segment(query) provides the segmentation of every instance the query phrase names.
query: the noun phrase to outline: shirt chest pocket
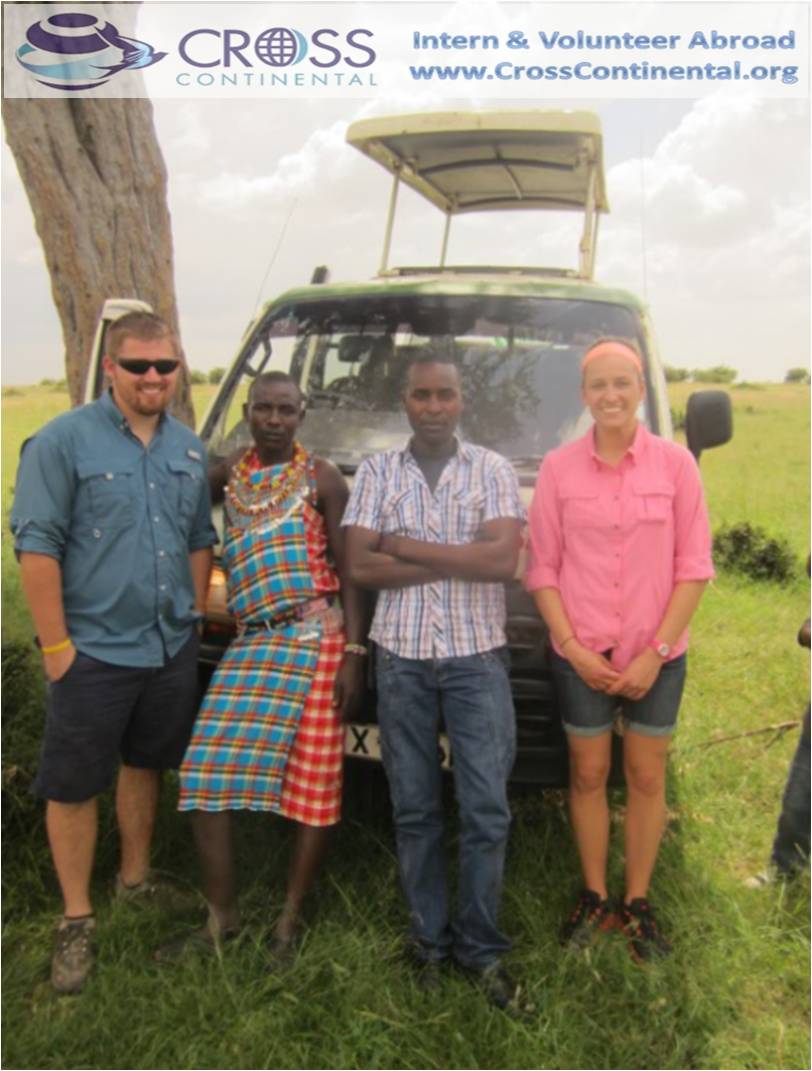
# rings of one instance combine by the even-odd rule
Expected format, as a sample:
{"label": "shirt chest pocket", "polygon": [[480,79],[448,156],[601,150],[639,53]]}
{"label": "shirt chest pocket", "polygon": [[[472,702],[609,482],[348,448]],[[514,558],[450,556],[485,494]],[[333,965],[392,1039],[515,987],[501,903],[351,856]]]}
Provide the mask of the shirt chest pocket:
{"label": "shirt chest pocket", "polygon": [[468,543],[475,539],[483,523],[485,504],[485,494],[483,490],[472,491],[459,491],[451,500],[451,508],[450,512],[451,530],[448,535],[452,542]]}
{"label": "shirt chest pocket", "polygon": [[191,460],[183,459],[179,460],[168,460],[167,465],[170,475],[169,498],[172,508],[177,509],[177,515],[182,522],[187,523],[193,519],[197,509],[201,493],[203,474],[202,465]]}
{"label": "shirt chest pocket", "polygon": [[78,500],[85,521],[89,520],[97,531],[116,530],[133,525],[135,517],[133,498],[135,494],[135,467],[119,464],[103,467],[97,461],[77,464],[77,472],[80,482],[80,496]]}
{"label": "shirt chest pocket", "polygon": [[418,504],[414,490],[410,488],[398,491],[393,491],[385,495],[381,508],[382,529],[384,533],[410,535],[417,536],[419,511]]}
{"label": "shirt chest pocket", "polygon": [[561,499],[562,522],[564,530],[571,529],[584,529],[605,528],[609,522],[606,512],[601,505],[600,498],[597,492],[584,492],[576,494],[562,494]]}
{"label": "shirt chest pocket", "polygon": [[674,489],[663,480],[640,479],[633,484],[633,516],[638,522],[658,524],[665,524],[673,516],[673,505]]}

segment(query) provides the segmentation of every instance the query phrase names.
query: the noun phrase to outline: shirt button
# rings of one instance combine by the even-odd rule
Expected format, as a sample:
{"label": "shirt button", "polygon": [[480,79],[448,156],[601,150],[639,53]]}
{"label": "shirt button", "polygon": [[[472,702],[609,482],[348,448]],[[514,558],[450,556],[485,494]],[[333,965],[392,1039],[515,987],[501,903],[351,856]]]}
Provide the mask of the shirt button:
{"label": "shirt button", "polygon": [[159,516],[155,516],[153,519],[154,519],[154,523],[159,523],[160,519],[160,517]]}
{"label": "shirt button", "polygon": [[167,590],[166,589],[166,584],[161,584],[160,586],[160,590],[163,591]]}
{"label": "shirt button", "polygon": [[152,490],[156,489],[155,488],[155,486],[154,482],[150,482],[149,484],[149,488]]}
{"label": "shirt button", "polygon": [[165,557],[165,551],[161,549],[161,550],[158,551],[158,556],[161,558]]}
{"label": "shirt button", "polygon": [[102,538],[101,537],[102,533],[99,529],[95,528],[94,530],[93,528],[93,534],[96,539]]}

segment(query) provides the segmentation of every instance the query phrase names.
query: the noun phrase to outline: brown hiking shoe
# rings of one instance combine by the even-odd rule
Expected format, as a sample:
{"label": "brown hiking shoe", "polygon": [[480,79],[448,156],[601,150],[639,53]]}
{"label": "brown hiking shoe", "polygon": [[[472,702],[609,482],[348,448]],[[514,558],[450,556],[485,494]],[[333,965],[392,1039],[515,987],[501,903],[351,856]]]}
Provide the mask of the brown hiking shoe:
{"label": "brown hiking shoe", "polygon": [[169,908],[187,906],[192,898],[191,896],[157,871],[151,869],[143,881],[135,885],[126,885],[122,880],[120,874],[116,875],[114,891],[115,899],[119,902],[133,905],[163,907]]}
{"label": "brown hiking shoe", "polygon": [[92,967],[94,959],[93,938],[96,924],[93,915],[84,918],[74,919],[63,918],[56,929],[51,969],[51,984],[56,992],[62,994],[74,994],[80,991]]}

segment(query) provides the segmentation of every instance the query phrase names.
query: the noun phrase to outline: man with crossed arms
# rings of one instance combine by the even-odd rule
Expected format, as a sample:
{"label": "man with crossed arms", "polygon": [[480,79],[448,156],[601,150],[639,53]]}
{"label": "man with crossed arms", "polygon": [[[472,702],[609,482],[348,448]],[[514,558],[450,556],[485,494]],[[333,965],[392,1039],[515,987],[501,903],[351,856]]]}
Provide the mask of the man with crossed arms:
{"label": "man with crossed arms", "polygon": [[[382,753],[392,798],[401,881],[411,918],[410,948],[422,988],[431,989],[440,984],[442,967],[451,960],[464,970],[494,1004],[509,1011],[518,1005],[518,987],[500,963],[511,944],[498,926],[505,852],[510,820],[506,784],[515,755],[515,718],[508,678],[503,582],[515,575],[524,513],[513,468],[503,457],[454,435],[463,407],[459,369],[443,355],[428,352],[409,367],[403,401],[413,434],[406,446],[369,458],[360,465],[343,521],[347,529],[347,556],[352,580],[379,593],[370,637],[374,640]],[[451,918],[443,842],[444,824],[437,739],[441,711],[450,740],[460,822],[458,912]]]}

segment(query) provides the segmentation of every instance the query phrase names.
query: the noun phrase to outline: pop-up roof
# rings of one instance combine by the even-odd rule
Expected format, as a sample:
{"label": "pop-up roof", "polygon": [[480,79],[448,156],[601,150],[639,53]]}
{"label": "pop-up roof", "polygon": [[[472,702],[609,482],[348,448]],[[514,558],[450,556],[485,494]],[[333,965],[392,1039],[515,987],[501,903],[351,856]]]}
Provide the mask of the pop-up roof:
{"label": "pop-up roof", "polygon": [[388,255],[397,185],[402,180],[442,210],[448,217],[441,264],[445,258],[449,217],[466,212],[521,209],[582,211],[585,215],[579,270],[580,276],[591,277],[597,228],[597,213],[608,211],[602,160],[602,137],[599,118],[589,111],[535,110],[475,113],[457,112],[422,113],[357,121],[347,129],[347,141],[386,168],[395,179],[384,253],[384,266]]}

